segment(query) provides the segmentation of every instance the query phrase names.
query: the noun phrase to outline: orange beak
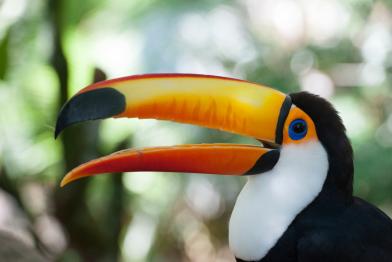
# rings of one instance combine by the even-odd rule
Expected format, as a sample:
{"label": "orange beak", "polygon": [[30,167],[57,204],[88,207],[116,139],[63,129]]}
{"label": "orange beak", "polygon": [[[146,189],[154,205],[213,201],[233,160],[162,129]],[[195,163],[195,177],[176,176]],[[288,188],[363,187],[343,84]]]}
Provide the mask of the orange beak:
{"label": "orange beak", "polygon": [[[64,105],[58,117],[56,126],[55,137],[68,126],[76,123],[95,119],[127,117],[148,118],[170,120],[183,123],[189,123],[222,130],[253,137],[272,145],[280,145],[282,141],[283,124],[291,107],[291,101],[289,97],[273,89],[237,79],[200,75],[178,74],[154,74],[152,75],[134,76],[100,82],[84,88]],[[91,161],[76,168],[67,174],[61,182],[61,186],[79,178],[102,173],[117,172],[150,171],[205,173],[227,175],[245,175],[261,173],[273,168],[279,158],[279,149],[274,149],[248,145],[220,144],[201,144],[199,145],[189,145],[140,149],[130,149]]]}

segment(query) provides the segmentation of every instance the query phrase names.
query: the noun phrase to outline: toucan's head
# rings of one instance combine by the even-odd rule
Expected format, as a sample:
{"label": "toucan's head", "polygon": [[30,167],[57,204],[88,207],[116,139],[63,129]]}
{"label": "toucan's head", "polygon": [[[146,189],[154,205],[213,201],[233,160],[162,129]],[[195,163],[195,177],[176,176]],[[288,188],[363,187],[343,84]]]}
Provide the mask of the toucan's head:
{"label": "toucan's head", "polygon": [[[76,168],[67,174],[62,181],[61,186],[79,178],[102,173],[117,172],[150,171],[204,173],[228,175],[251,175],[260,174],[273,169],[280,159],[286,148],[304,150],[314,144],[322,145],[328,156],[341,153],[352,150],[345,135],[345,131],[340,119],[330,104],[323,99],[307,93],[299,93],[288,95],[267,87],[245,81],[228,78],[202,75],[182,74],[155,74],[128,77],[100,82],[84,88],[65,104],[58,117],[55,133],[56,137],[67,126],[84,121],[111,117],[150,118],[168,120],[214,128],[252,137],[263,142],[263,146],[231,144],[200,144],[125,150],[91,161]],[[337,178],[336,181],[346,186],[348,178]],[[298,153],[298,163],[306,160]],[[353,159],[347,159],[348,164]]]}

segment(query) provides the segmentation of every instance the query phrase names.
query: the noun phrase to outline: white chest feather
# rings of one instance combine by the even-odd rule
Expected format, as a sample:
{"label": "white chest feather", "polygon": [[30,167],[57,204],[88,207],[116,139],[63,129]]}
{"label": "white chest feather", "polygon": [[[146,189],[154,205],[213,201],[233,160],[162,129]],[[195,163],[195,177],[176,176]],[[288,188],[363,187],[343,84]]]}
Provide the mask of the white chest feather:
{"label": "white chest feather", "polygon": [[279,160],[273,169],[262,174],[250,176],[247,183],[241,192],[238,198],[231,217],[229,227],[229,245],[235,256],[244,260],[259,260],[265,256],[268,252],[276,243],[296,216],[299,213],[310,203],[311,203],[321,190],[327,175],[328,169],[328,158],[325,150],[319,142],[310,142],[303,145],[289,145],[282,148]]}

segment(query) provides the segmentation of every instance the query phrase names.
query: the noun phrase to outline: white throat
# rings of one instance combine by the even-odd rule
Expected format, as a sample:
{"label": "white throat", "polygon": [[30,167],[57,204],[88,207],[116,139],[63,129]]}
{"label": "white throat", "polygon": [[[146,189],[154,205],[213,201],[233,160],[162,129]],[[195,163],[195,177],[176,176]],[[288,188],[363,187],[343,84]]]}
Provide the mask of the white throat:
{"label": "white throat", "polygon": [[320,192],[326,178],[328,170],[328,156],[323,146],[318,142],[315,141],[304,144],[293,144],[282,147],[279,160],[273,169],[260,175],[249,176],[247,183],[239,195],[232,214],[229,225],[229,245],[235,256],[244,260],[259,260],[264,257],[284,233],[294,219],[307,205],[311,203]]}

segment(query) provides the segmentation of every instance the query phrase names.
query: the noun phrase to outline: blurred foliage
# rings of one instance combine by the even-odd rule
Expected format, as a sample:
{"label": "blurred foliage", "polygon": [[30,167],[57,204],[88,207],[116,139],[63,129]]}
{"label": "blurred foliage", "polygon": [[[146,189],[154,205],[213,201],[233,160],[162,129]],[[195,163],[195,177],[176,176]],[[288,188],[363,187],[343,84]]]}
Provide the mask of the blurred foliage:
{"label": "blurred foliage", "polygon": [[126,147],[208,142],[236,142],[257,143],[251,139],[217,131],[163,121],[123,119],[83,124],[69,129],[57,140],[53,139],[54,123],[60,106],[76,91],[94,81],[134,74],[160,72],[182,72],[211,74],[235,77],[273,86],[285,92],[305,90],[319,94],[331,100],[340,112],[345,123],[355,151],[355,193],[392,214],[392,6],[389,0],[303,0],[299,1],[279,0],[216,0],[212,1],[102,0],[1,0],[0,5],[0,206],[0,229],[12,233],[38,249],[48,260],[73,261],[234,261],[227,245],[227,222],[236,197],[245,180],[210,176],[150,173],[120,174],[86,179],[60,190],[59,181],[67,171],[85,161]]}

